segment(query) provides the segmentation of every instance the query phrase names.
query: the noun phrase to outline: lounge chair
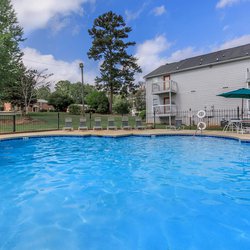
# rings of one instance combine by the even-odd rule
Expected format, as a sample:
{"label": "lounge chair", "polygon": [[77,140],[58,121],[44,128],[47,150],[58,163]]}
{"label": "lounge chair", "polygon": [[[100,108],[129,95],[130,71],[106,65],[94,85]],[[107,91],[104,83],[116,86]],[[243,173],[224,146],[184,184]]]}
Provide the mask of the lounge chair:
{"label": "lounge chair", "polygon": [[73,130],[72,122],[72,118],[65,118],[65,127],[64,125],[63,130]]}
{"label": "lounge chair", "polygon": [[79,125],[78,130],[88,130],[88,127],[86,123],[86,118],[80,118],[80,122]]}
{"label": "lounge chair", "polygon": [[108,120],[107,130],[117,130],[117,126],[115,124],[115,119],[113,117],[109,117]]}
{"label": "lounge chair", "polygon": [[95,119],[95,123],[93,129],[96,130],[102,130],[101,119],[100,117],[96,117]]}
{"label": "lounge chair", "polygon": [[135,128],[138,129],[145,129],[146,128],[143,124],[142,126],[142,122],[141,118],[137,117],[135,121],[136,123]]}
{"label": "lounge chair", "polygon": [[127,130],[125,129],[129,130],[133,128],[129,125],[128,118],[129,117],[122,117],[122,129]]}

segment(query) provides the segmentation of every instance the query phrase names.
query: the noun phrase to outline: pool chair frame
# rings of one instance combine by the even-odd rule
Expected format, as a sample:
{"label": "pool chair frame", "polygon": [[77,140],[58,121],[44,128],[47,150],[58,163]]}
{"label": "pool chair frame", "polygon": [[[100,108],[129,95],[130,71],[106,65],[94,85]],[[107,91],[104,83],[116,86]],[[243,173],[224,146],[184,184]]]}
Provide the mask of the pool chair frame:
{"label": "pool chair frame", "polygon": [[93,130],[102,130],[101,117],[96,117],[94,121],[95,123],[93,127]]}
{"label": "pool chair frame", "polygon": [[109,117],[108,120],[107,130],[117,130],[117,126],[115,124],[115,119],[113,117]]}
{"label": "pool chair frame", "polygon": [[87,119],[85,118],[80,118],[80,122],[79,125],[78,130],[88,130],[88,127],[86,123]]}
{"label": "pool chair frame", "polygon": [[143,124],[142,126],[142,122],[141,118],[137,117],[136,116],[135,123],[136,123],[135,126],[136,129],[145,129],[146,128]]}
{"label": "pool chair frame", "polygon": [[128,117],[124,116],[123,118],[122,116],[122,129],[125,130],[131,130],[132,128],[129,124],[129,122]]}
{"label": "pool chair frame", "polygon": [[64,125],[63,130],[68,130],[72,131],[73,129],[72,122],[72,118],[68,117],[69,118],[65,118],[65,127]]}

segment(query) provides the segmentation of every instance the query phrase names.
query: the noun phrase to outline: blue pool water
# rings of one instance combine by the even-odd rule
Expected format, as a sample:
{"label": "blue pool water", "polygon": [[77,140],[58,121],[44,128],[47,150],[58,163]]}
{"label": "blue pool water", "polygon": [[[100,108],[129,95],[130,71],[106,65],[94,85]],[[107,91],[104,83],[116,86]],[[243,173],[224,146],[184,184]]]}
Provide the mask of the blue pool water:
{"label": "blue pool water", "polygon": [[0,249],[67,249],[134,250],[138,249],[161,250],[204,250],[208,249],[245,250],[250,249],[250,144],[242,143],[237,141],[214,138],[170,136],[171,137],[143,137],[107,138],[89,137],[85,138],[65,137],[37,138],[36,139],[0,141]]}

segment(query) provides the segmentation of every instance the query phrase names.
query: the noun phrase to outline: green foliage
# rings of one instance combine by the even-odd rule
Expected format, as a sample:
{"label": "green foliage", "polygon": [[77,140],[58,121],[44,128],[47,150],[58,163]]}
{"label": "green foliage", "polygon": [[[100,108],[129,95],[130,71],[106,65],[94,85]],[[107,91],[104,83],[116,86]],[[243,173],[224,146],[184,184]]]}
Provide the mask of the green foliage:
{"label": "green foliage", "polygon": [[69,113],[73,115],[80,115],[82,111],[82,107],[79,105],[75,104],[71,104],[68,108]]}
{"label": "green foliage", "polygon": [[146,118],[146,110],[143,110],[139,113],[139,117],[143,120],[147,119]]}
{"label": "green foliage", "polygon": [[114,107],[113,108],[116,113],[121,114],[128,114],[130,111],[130,103],[128,102],[129,101],[120,97],[117,97],[114,103]]}
{"label": "green foliage", "polygon": [[84,99],[88,94],[94,90],[94,87],[88,84],[84,84],[82,87],[82,83],[78,82],[76,83],[72,83],[69,81],[60,81],[56,84],[55,88],[56,92],[61,94],[70,96],[76,104],[82,104],[82,94],[83,92]]}
{"label": "green foliage", "polygon": [[99,92],[101,91],[94,90],[86,96],[86,103],[90,108],[95,110],[96,112],[101,113],[103,114],[108,113],[109,103],[108,99],[105,94],[104,92]]}
{"label": "green foliage", "polygon": [[51,91],[49,87],[50,86],[43,86],[39,87],[36,91],[37,100],[38,99],[40,99],[49,100],[50,94],[51,96]]}
{"label": "green foliage", "polygon": [[17,80],[23,72],[22,71],[22,53],[19,47],[20,42],[24,41],[23,37],[23,29],[19,26],[16,15],[10,0],[1,0],[0,3],[0,63],[0,98],[5,100],[5,90],[9,89]]}
{"label": "green foliage", "polygon": [[58,111],[66,111],[68,106],[73,103],[73,99],[67,95],[64,95],[60,93],[56,92],[55,92],[53,93],[52,93],[49,99],[49,104],[54,106],[55,110]]}
{"label": "green foliage", "polygon": [[58,94],[63,95],[70,95],[70,92],[71,82],[66,80],[67,81],[62,80],[62,81],[57,82],[55,86],[55,90]]}
{"label": "green foliage", "polygon": [[22,74],[15,83],[5,89],[5,99],[9,101],[14,105],[17,105],[25,110],[26,114],[28,113],[28,109],[29,105],[35,102],[37,98],[36,93],[37,95],[37,88],[41,87],[42,86],[48,86],[48,84],[47,79],[51,76],[43,72],[47,71],[45,70],[38,72],[37,70],[27,69],[23,64],[22,66]]}
{"label": "green foliage", "polygon": [[141,111],[146,109],[146,93],[145,89],[140,89],[138,90],[137,90],[133,96],[135,106],[137,111]]}
{"label": "green foliage", "polygon": [[96,77],[96,82],[99,88],[109,92],[110,94],[110,113],[112,113],[113,94],[122,92],[127,93],[133,86],[135,72],[141,72],[141,68],[136,63],[137,59],[126,52],[128,48],[135,45],[135,42],[126,42],[124,41],[128,36],[132,29],[125,24],[123,17],[110,11],[100,16],[94,20],[93,28],[88,30],[89,34],[93,40],[92,45],[88,53],[88,57],[97,61],[103,61],[100,67],[100,77]]}

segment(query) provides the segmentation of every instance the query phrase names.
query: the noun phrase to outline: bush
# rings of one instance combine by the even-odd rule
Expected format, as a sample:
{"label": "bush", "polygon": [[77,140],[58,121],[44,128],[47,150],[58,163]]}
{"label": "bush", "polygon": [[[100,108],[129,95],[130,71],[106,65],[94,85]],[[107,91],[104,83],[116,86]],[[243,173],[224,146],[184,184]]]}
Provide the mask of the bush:
{"label": "bush", "polygon": [[76,104],[71,104],[68,108],[69,113],[73,115],[80,115],[82,111],[82,110],[81,106],[80,106]]}
{"label": "bush", "polygon": [[146,110],[144,110],[139,113],[139,117],[143,120],[147,119],[146,118]]}
{"label": "bush", "polygon": [[130,111],[130,106],[129,102],[125,99],[123,99],[119,97],[115,100],[115,102],[113,108],[116,113],[121,114],[128,114]]}
{"label": "bush", "polygon": [[48,110],[44,109],[40,109],[39,112],[48,112]]}
{"label": "bush", "polygon": [[97,111],[95,112],[101,113],[103,114],[108,113],[109,106],[109,102],[107,97],[104,92],[100,92],[96,90],[88,94],[85,99],[87,104],[90,107],[88,108]]}
{"label": "bush", "polygon": [[55,93],[52,93],[49,99],[49,103],[47,104],[54,106],[54,107],[56,111],[60,111],[64,112],[66,111],[68,106],[73,103],[73,99],[67,95],[63,95],[57,92],[53,92]]}

